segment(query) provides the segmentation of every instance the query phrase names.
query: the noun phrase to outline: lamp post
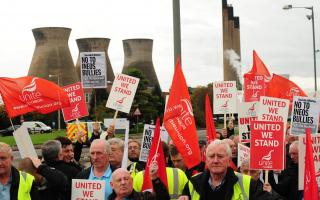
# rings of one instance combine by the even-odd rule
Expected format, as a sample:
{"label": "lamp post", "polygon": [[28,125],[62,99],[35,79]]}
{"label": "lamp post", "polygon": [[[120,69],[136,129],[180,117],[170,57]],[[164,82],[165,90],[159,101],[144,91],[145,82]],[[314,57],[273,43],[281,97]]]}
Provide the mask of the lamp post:
{"label": "lamp post", "polygon": [[[59,74],[49,74],[50,79],[52,77],[57,77],[57,83],[59,87],[60,85],[60,81]],[[58,111],[58,129],[60,132],[61,128],[61,124],[60,119],[61,121],[60,108]],[[60,93],[58,92],[59,105],[59,107],[61,103],[60,102]]]}
{"label": "lamp post", "polygon": [[313,53],[314,69],[314,80],[315,94],[317,91],[317,80],[316,63],[316,54],[315,41],[315,37],[314,20],[314,15],[313,6],[309,7],[294,7],[291,5],[287,5],[282,8],[285,10],[287,10],[295,8],[299,8],[311,10],[311,15],[307,15],[307,18],[312,21],[312,25],[313,41]]}

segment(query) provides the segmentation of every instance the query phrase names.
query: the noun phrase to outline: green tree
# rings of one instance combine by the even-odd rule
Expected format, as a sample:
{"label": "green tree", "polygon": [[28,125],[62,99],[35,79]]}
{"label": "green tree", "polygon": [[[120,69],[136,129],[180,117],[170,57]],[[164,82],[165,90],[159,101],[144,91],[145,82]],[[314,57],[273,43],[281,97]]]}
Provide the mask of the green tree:
{"label": "green tree", "polygon": [[191,100],[193,108],[194,115],[197,127],[199,128],[203,128],[206,126],[205,119],[205,98],[206,94],[208,94],[210,99],[211,108],[213,108],[212,106],[212,102],[213,92],[212,83],[211,83],[206,86],[199,86],[193,89],[191,96]]}
{"label": "green tree", "polygon": [[132,76],[140,79],[139,83],[133,102],[129,116],[130,120],[135,122],[136,118],[133,114],[137,107],[141,111],[142,115],[138,117],[140,118],[138,119],[142,119],[144,123],[150,123],[152,119],[153,120],[154,120],[162,115],[163,115],[164,106],[164,102],[163,97],[162,98],[160,87],[156,86],[150,90],[147,86],[149,82],[145,77],[145,75],[139,70],[135,68],[128,68],[124,73],[130,76]]}

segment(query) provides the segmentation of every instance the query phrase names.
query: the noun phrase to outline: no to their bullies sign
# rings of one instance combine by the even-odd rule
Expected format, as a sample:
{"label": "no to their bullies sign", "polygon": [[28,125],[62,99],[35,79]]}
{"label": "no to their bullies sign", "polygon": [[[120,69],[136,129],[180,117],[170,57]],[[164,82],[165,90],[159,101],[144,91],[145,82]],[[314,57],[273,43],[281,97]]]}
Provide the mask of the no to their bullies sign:
{"label": "no to their bullies sign", "polygon": [[[144,127],[143,135],[141,144],[141,149],[139,159],[141,161],[147,162],[149,152],[151,147],[152,141],[154,135],[154,131],[155,127],[154,125],[145,124]],[[160,127],[160,134],[161,140],[167,142],[168,140],[168,134],[165,128],[163,127],[164,126]]]}
{"label": "no to their bullies sign", "polygon": [[64,108],[62,109],[63,115],[65,121],[68,121],[83,117],[88,115],[88,111],[87,108],[85,101],[84,95],[81,83],[79,82],[64,87],[62,88],[66,91],[70,101],[70,107]]}
{"label": "no to their bullies sign", "polygon": [[284,170],[284,141],[283,122],[254,121],[251,121],[251,130],[250,153],[250,169],[274,170]]}
{"label": "no to their bullies sign", "polygon": [[311,129],[311,133],[317,133],[318,129],[319,115],[320,107],[320,103],[319,99],[313,98],[294,96],[293,98],[293,102],[291,119],[291,123],[290,134],[294,135],[305,134],[306,127]]}
{"label": "no to their bullies sign", "polygon": [[105,198],[104,193],[105,195],[105,181],[99,180],[88,180],[76,179],[72,179],[72,195],[71,200],[101,200]]}
{"label": "no to their bullies sign", "polygon": [[213,83],[213,96],[214,114],[237,113],[236,107],[237,103],[237,95],[236,82],[234,81],[223,81],[221,82],[217,82]]}
{"label": "no to their bullies sign", "polygon": [[139,78],[137,78],[130,76],[122,74],[117,74],[114,81],[106,106],[106,107],[121,111],[127,113],[129,113],[138,85],[139,81]]}
{"label": "no to their bullies sign", "polygon": [[105,52],[81,52],[80,55],[81,80],[81,81],[83,85],[83,88],[105,88],[107,79],[105,78],[107,77],[106,70],[106,61]]}

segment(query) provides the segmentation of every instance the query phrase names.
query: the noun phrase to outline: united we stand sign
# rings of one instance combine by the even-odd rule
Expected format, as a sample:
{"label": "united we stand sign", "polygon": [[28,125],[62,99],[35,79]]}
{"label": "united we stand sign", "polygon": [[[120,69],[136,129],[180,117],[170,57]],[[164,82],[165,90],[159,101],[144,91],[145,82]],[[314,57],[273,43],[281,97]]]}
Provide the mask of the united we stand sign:
{"label": "united we stand sign", "polygon": [[250,169],[273,170],[284,170],[284,141],[283,122],[256,121],[252,121],[250,129],[251,129],[250,154]]}
{"label": "united we stand sign", "polygon": [[80,82],[65,86],[62,88],[66,91],[70,101],[70,107],[64,108],[62,109],[63,115],[65,121],[68,121],[83,117],[88,115],[88,112],[85,100],[81,82]]}
{"label": "united we stand sign", "polygon": [[139,82],[139,80],[141,79],[130,76],[122,74],[117,74],[113,83],[109,97],[107,101],[106,107],[121,111],[122,112],[129,113]]}

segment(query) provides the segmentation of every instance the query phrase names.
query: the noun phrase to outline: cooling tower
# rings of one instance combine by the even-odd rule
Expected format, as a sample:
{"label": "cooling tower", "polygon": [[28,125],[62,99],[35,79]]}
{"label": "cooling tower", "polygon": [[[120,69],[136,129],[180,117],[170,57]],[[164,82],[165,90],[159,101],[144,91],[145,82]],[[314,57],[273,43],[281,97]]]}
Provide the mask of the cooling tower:
{"label": "cooling tower", "polygon": [[[31,63],[29,70],[28,75],[40,77],[58,83],[58,75],[61,87],[62,86],[74,83],[80,80],[78,76],[77,76],[71,54],[69,49],[68,42],[71,30],[70,28],[58,27],[44,27],[42,28],[38,28],[32,29],[33,34],[36,42],[36,45]],[[55,77],[49,78],[49,75],[54,75]]]}
{"label": "cooling tower", "polygon": [[114,79],[114,73],[111,64],[108,54],[108,49],[110,41],[110,39],[108,38],[82,38],[76,40],[78,46],[79,52],[79,53],[76,66],[76,70],[79,77],[81,77],[80,70],[80,53],[83,52],[105,52],[106,61],[107,81],[111,81],[111,83]]}
{"label": "cooling tower", "polygon": [[148,87],[153,87],[157,85],[160,89],[160,87],[156,73],[154,67],[152,59],[152,55],[153,41],[152,39],[126,39],[128,40],[123,40],[124,56],[124,64],[122,72],[129,68],[135,68],[141,71],[149,82]]}

